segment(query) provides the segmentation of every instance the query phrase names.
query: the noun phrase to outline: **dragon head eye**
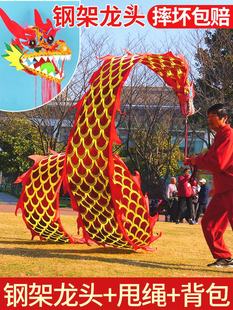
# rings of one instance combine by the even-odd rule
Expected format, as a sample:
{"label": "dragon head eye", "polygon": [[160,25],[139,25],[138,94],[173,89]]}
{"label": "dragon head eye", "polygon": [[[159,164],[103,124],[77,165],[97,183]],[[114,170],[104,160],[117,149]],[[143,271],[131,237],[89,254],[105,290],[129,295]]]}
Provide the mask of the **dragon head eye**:
{"label": "dragon head eye", "polygon": [[33,39],[29,41],[29,47],[31,48],[35,48],[37,44],[36,42],[37,41]]}
{"label": "dragon head eye", "polygon": [[47,41],[50,45],[51,44],[54,42],[54,37],[53,36],[49,36],[47,39]]}

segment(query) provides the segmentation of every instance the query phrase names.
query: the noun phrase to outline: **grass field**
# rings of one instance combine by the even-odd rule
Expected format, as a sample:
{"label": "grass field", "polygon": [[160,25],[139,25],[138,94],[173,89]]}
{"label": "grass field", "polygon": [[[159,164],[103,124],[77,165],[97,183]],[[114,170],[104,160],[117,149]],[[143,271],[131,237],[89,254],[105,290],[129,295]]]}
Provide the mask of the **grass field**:
{"label": "grass field", "polygon": [[[200,225],[194,225],[182,224],[178,225],[171,223],[158,222],[155,230],[164,232],[162,236],[153,246],[158,248],[154,253],[136,253],[132,251],[105,248],[94,246],[90,247],[86,245],[68,245],[50,244],[38,241],[30,241],[30,235],[23,222],[21,216],[15,217],[13,213],[0,213],[0,276],[38,276],[55,277],[59,276],[76,277],[164,277],[196,276],[207,277],[233,277],[233,269],[218,269],[206,267],[206,264],[213,260],[202,235],[201,229]],[[63,216],[62,220],[65,226],[71,233],[75,234],[76,228],[75,217],[69,216]],[[233,236],[232,231],[228,228],[225,239],[228,245],[233,245]]]}

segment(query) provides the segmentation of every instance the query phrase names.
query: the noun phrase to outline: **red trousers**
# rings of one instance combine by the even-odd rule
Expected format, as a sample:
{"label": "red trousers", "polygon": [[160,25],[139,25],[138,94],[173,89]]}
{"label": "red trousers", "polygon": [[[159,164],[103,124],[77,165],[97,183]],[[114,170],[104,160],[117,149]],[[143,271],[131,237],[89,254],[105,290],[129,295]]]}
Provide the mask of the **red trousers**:
{"label": "red trousers", "polygon": [[232,256],[231,252],[226,246],[223,239],[223,235],[229,223],[233,231],[233,191],[229,191],[224,193],[214,195],[208,206],[206,211],[201,222],[204,235],[208,245],[212,254],[215,259],[222,258],[231,258]]}

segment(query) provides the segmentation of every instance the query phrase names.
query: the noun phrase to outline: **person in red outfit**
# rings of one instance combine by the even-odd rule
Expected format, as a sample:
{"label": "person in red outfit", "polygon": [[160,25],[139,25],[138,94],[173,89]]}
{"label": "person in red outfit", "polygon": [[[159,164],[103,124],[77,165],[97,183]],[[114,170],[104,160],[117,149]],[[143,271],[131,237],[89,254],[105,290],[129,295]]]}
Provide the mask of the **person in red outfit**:
{"label": "person in red outfit", "polygon": [[186,159],[185,164],[190,164],[200,169],[210,171],[213,175],[213,181],[214,187],[211,200],[201,222],[204,235],[211,252],[216,261],[214,263],[208,264],[208,266],[225,267],[233,267],[233,263],[232,254],[225,244],[223,239],[223,235],[229,222],[233,231],[233,130],[228,123],[228,114],[226,108],[221,104],[216,104],[209,108],[207,113],[208,117],[208,124],[210,129],[215,131],[216,135],[213,144],[206,154],[188,158]]}
{"label": "person in red outfit", "polygon": [[178,212],[177,219],[176,223],[179,224],[181,220],[185,217],[189,224],[194,224],[194,220],[193,222],[194,217],[193,210],[192,199],[193,193],[191,184],[191,180],[190,169],[186,168],[185,167],[183,175],[179,176],[178,179]]}

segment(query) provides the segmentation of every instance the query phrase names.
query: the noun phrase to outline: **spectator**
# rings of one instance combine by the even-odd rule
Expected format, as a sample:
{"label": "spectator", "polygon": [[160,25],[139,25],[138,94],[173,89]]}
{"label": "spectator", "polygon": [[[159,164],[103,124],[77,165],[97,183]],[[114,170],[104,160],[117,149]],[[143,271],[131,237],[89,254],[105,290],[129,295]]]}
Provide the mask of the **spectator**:
{"label": "spectator", "polygon": [[176,179],[175,177],[171,177],[170,182],[170,183],[167,188],[167,198],[170,199],[171,199],[177,195]]}
{"label": "spectator", "polygon": [[169,218],[170,216],[169,220],[172,222],[175,222],[178,210],[178,204],[177,189],[176,184],[177,182],[175,177],[171,177],[170,182],[170,183],[167,188],[167,192],[168,206],[166,219],[168,220],[168,216]]}
{"label": "spectator", "polygon": [[195,221],[198,222],[199,219],[201,214],[205,214],[206,209],[208,202],[209,191],[209,187],[206,184],[206,180],[204,178],[199,181],[200,185],[200,189],[198,203],[198,209],[197,209]]}
{"label": "spectator", "polygon": [[193,212],[192,199],[193,194],[192,189],[190,182],[191,177],[189,168],[185,168],[183,172],[183,175],[179,176],[178,181],[178,213],[176,223],[179,224],[184,217],[189,224],[194,224],[194,219],[193,221],[194,216]]}
{"label": "spectator", "polygon": [[193,216],[195,216],[191,219],[196,223],[196,215],[198,210],[199,204],[199,196],[200,186],[196,180],[195,179],[192,183],[192,190],[193,194],[192,205],[193,210],[192,208]]}

